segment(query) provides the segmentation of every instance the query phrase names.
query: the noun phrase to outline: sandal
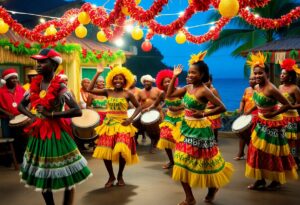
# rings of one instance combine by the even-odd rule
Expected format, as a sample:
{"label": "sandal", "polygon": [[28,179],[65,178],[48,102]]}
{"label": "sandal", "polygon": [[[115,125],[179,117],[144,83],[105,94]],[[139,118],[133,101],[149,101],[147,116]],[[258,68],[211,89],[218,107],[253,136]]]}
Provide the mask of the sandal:
{"label": "sandal", "polygon": [[280,189],[281,189],[281,184],[280,183],[276,181],[272,181],[267,187],[268,190],[272,191],[276,191]]}
{"label": "sandal", "polygon": [[189,202],[185,200],[179,203],[178,205],[195,205],[196,204],[196,200],[194,199],[193,201]]}
{"label": "sandal", "polygon": [[105,188],[109,188],[113,186],[114,184],[115,179],[111,180],[110,178],[106,184],[105,183]]}
{"label": "sandal", "polygon": [[174,164],[175,163],[168,163],[164,165],[161,167],[164,169],[169,169],[173,168]]}
{"label": "sandal", "polygon": [[239,161],[237,160],[245,160],[246,159],[245,155],[241,156],[237,156],[232,159]]}
{"label": "sandal", "polygon": [[[219,189],[217,188],[209,188],[208,194],[206,196],[204,200],[204,202],[209,203],[210,203],[214,200],[215,196]],[[212,191],[210,190],[215,189]]]}
{"label": "sandal", "polygon": [[249,185],[247,188],[250,190],[264,190],[266,185],[266,183],[263,179],[263,182],[262,180],[258,180],[253,184]]}

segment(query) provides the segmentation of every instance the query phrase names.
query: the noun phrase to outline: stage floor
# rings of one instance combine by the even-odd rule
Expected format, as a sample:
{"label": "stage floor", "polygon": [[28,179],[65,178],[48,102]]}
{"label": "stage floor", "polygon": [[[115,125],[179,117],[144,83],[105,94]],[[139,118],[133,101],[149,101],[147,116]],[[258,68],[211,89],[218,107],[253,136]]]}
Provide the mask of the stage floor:
{"label": "stage floor", "polygon": [[[184,199],[184,194],[180,184],[171,179],[171,171],[167,171],[161,168],[163,164],[168,160],[163,150],[153,154],[149,154],[149,139],[146,144],[142,144],[137,147],[140,160],[139,164],[126,167],[124,173],[124,179],[127,185],[124,187],[119,187],[115,186],[107,189],[103,188],[108,178],[103,162],[92,158],[90,153],[83,153],[89,162],[89,166],[93,173],[93,177],[76,187],[75,205],[97,205],[101,204],[110,205],[176,205]],[[245,161],[235,161],[233,158],[237,152],[238,142],[238,137],[224,137],[220,136],[220,149],[225,159],[233,164],[235,169],[231,183],[219,190],[214,201],[215,205],[235,205],[239,204],[248,205],[293,205],[300,204],[300,181],[290,181],[282,187],[281,191],[249,191],[246,186],[255,181],[244,177]],[[41,193],[37,192],[30,188],[25,188],[23,184],[20,184],[18,172],[13,170],[13,168],[0,167],[0,205],[40,205],[44,204]],[[207,192],[206,189],[193,188],[193,190],[198,204],[205,204],[203,200]],[[63,192],[54,193],[56,204],[62,204]],[[118,167],[114,165],[116,175]]]}

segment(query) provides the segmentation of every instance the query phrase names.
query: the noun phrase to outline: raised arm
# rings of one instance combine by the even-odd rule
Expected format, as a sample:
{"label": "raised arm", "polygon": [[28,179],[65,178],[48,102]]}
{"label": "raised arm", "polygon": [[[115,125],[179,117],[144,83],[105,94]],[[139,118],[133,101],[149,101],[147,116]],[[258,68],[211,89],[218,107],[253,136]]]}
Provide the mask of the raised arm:
{"label": "raised arm", "polygon": [[97,71],[92,80],[87,90],[89,92],[93,94],[105,96],[107,97],[108,95],[107,89],[103,88],[105,89],[98,89],[94,88],[96,82],[100,74],[104,71],[104,66],[103,68],[102,64],[98,64],[97,67]]}
{"label": "raised arm", "polygon": [[179,88],[175,89],[175,83],[177,78],[181,73],[183,68],[182,65],[177,65],[179,66],[174,66],[173,77],[168,88],[166,96],[167,98],[176,97],[183,97],[187,90],[186,86],[182,88]]}

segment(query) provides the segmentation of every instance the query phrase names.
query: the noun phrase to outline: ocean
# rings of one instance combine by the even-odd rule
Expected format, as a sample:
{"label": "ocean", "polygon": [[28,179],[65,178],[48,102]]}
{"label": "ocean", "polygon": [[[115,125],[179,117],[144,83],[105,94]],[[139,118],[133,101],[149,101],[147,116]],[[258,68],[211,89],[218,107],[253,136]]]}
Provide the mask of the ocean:
{"label": "ocean", "polygon": [[222,101],[225,105],[227,109],[227,111],[233,111],[239,108],[241,99],[243,95],[245,88],[249,86],[248,79],[213,79],[213,85],[217,90],[220,96]]}

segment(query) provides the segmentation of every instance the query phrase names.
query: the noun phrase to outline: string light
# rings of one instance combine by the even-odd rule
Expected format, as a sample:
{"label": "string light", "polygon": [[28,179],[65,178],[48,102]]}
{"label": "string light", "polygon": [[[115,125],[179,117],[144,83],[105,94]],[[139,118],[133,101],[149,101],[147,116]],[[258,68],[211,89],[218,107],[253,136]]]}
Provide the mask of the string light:
{"label": "string light", "polygon": [[40,18],[39,21],[41,23],[45,23],[47,21],[43,18]]}
{"label": "string light", "polygon": [[125,43],[123,39],[121,38],[117,39],[114,41],[114,43],[115,45],[119,47],[123,47]]}

